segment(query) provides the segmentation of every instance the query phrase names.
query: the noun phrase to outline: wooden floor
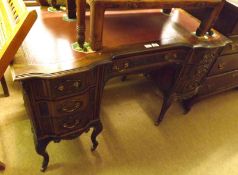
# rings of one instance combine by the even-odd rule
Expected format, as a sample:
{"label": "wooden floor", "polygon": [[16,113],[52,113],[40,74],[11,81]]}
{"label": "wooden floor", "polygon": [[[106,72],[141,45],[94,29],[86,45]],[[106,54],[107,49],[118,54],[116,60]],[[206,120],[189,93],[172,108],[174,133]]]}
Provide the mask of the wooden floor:
{"label": "wooden floor", "polygon": [[[100,143],[96,152],[91,153],[90,149],[91,143],[89,137],[91,133],[83,134],[80,138],[70,141],[63,141],[58,144],[54,143],[49,143],[48,150],[50,157],[49,169],[44,173],[47,175],[238,175],[238,91],[236,90],[227,92],[207,99],[195,105],[192,109],[189,114],[185,115],[179,103],[174,103],[168,112],[165,118],[159,127],[155,127],[153,123],[161,107],[162,99],[160,93],[152,82],[144,79],[143,76],[130,76],[127,81],[122,82],[118,79],[111,80],[105,88],[101,111],[101,116],[104,127],[102,134],[98,138]],[[6,76],[10,91],[10,97],[5,97],[0,94],[0,160],[4,161],[6,165],[6,171],[2,174],[11,175],[43,175],[39,170],[42,159],[35,153],[29,119],[27,118],[21,94],[21,90],[18,83],[12,83],[9,72],[8,71]]]}

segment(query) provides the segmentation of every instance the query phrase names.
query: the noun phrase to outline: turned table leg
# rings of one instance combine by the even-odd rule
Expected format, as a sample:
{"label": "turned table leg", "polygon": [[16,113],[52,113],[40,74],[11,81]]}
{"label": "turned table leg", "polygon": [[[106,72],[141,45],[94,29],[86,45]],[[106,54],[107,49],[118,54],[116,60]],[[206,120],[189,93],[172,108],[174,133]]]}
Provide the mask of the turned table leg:
{"label": "turned table leg", "polygon": [[49,162],[49,156],[46,150],[47,145],[48,145],[51,140],[52,139],[45,139],[43,140],[37,141],[35,148],[36,148],[36,152],[43,157],[43,160],[41,170],[43,173],[46,170]]}
{"label": "turned table leg", "polygon": [[219,15],[219,14],[223,7],[225,2],[225,0],[224,0],[216,6],[217,7],[213,9],[210,14],[205,20],[201,21],[200,25],[196,32],[197,37],[198,36],[202,36],[206,34],[206,32],[208,32],[210,36],[211,35],[213,34],[211,30],[211,29],[213,26],[216,20]]}
{"label": "turned table leg", "polygon": [[97,121],[93,126],[93,128],[94,128],[91,136],[91,140],[93,144],[92,149],[91,147],[91,151],[97,150],[96,149],[98,145],[98,141],[96,139],[97,136],[99,135],[103,128],[101,121]]}
{"label": "turned table leg", "polygon": [[85,40],[85,32],[86,28],[85,21],[86,5],[86,0],[76,0],[76,5],[77,23],[76,29],[77,31],[77,41],[80,47],[83,48]]}

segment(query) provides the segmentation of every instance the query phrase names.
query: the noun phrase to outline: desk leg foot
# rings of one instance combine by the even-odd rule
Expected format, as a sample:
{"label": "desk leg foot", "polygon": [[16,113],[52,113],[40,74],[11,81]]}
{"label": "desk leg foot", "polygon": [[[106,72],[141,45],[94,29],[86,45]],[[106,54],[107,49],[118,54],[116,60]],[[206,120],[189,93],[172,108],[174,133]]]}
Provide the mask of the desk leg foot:
{"label": "desk leg foot", "polygon": [[163,119],[165,114],[171,105],[172,101],[172,97],[164,97],[164,99],[160,114],[159,115],[159,116],[156,121],[155,124],[157,126],[160,124]]}
{"label": "desk leg foot", "polygon": [[43,160],[42,165],[40,170],[43,172],[47,169],[49,161],[49,156],[46,150],[47,145],[48,145],[51,140],[50,139],[47,139],[39,141],[38,142],[36,145],[36,152],[43,157]]}
{"label": "desk leg foot", "polygon": [[94,126],[94,129],[91,136],[91,140],[93,144],[92,149],[91,147],[91,151],[97,150],[96,149],[98,145],[98,140],[97,142],[96,138],[100,133],[102,130],[103,129],[102,124],[99,120]]}

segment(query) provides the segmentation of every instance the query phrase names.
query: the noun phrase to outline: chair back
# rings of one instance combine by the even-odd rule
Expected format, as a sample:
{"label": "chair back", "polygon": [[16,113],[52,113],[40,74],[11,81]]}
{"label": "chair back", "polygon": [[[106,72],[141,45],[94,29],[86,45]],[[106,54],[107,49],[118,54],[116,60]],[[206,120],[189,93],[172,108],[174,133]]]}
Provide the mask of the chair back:
{"label": "chair back", "polygon": [[34,23],[37,17],[36,11],[35,10],[29,11],[27,9],[23,1],[24,0],[0,0],[0,79],[2,78],[8,66],[11,62],[24,39]]}

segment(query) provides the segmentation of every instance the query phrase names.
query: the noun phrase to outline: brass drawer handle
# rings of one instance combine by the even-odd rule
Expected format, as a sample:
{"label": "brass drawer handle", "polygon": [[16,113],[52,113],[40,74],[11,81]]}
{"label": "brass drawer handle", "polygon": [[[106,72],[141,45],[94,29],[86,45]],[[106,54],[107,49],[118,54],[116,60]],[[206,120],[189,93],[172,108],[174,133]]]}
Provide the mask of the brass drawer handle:
{"label": "brass drawer handle", "polygon": [[113,70],[120,72],[122,72],[126,70],[128,67],[129,69],[129,64],[130,63],[126,62],[121,66],[115,65],[113,66]]}
{"label": "brass drawer handle", "polygon": [[67,113],[71,113],[81,108],[83,104],[83,102],[81,101],[72,101],[69,103],[64,105],[66,106],[63,106],[62,111]]}
{"label": "brass drawer handle", "polygon": [[65,123],[64,122],[63,127],[68,129],[72,129],[76,127],[77,127],[77,126],[80,122],[77,118],[72,124],[68,122],[69,123]]}
{"label": "brass drawer handle", "polygon": [[225,66],[224,63],[219,63],[218,66],[219,71],[220,70],[224,69]]}
{"label": "brass drawer handle", "polygon": [[57,87],[57,91],[58,90],[62,92],[66,89],[64,88],[68,86],[68,82],[69,83],[73,82],[72,83],[71,87],[77,88],[77,89],[81,87],[82,83],[81,84],[81,80],[67,80],[65,81]]}

